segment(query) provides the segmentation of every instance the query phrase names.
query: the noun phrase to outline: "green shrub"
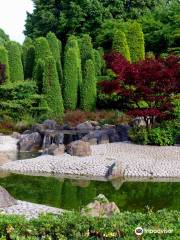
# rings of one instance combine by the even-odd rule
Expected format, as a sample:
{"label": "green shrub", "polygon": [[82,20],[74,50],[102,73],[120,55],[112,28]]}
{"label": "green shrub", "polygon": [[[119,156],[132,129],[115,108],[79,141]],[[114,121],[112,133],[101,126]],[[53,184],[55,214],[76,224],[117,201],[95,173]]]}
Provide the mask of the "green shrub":
{"label": "green shrub", "polygon": [[61,52],[60,45],[62,44],[60,44],[58,39],[54,33],[53,32],[49,32],[47,35],[47,40],[49,44],[49,45],[52,55],[54,58],[56,62],[56,65],[59,78],[59,82],[62,83],[63,81],[63,75],[61,59]]}
{"label": "green shrub", "polygon": [[35,61],[37,62],[38,59],[42,59],[43,60],[47,57],[52,56],[52,53],[51,53],[49,45],[47,39],[43,37],[38,37],[40,38],[36,38],[35,41]]}
{"label": "green shrub", "polygon": [[91,59],[90,59],[86,61],[86,62],[84,70],[84,76],[80,92],[81,104],[81,109],[85,111],[90,111],[94,109],[96,105],[97,92],[96,87],[96,77],[94,63]]}
{"label": "green shrub", "polygon": [[102,68],[103,66],[102,63],[103,65],[102,57],[99,51],[95,49],[94,50],[94,58],[95,66],[96,76],[101,76],[102,72]]}
{"label": "green shrub", "polygon": [[83,216],[77,213],[65,213],[61,216],[43,215],[37,219],[31,220],[29,221],[19,216],[14,216],[0,215],[0,239],[8,239],[35,240],[39,239],[66,240],[85,240],[106,239],[104,240],[119,239],[130,240],[136,239],[134,231],[139,225],[143,228],[155,230],[172,230],[172,232],[159,234],[155,233],[150,233],[144,232],[143,237],[145,239],[171,240],[179,239],[180,235],[179,230],[179,211],[172,211],[162,210],[157,212],[148,211],[147,213],[133,212],[122,212],[112,217],[106,218],[96,218],[87,216]]}
{"label": "green shrub", "polygon": [[149,143],[148,134],[148,132],[146,128],[142,127],[135,127],[137,128],[133,128],[129,130],[129,137],[132,141],[133,142],[138,144],[142,144],[145,145]]}
{"label": "green shrub", "polygon": [[8,51],[8,57],[10,72],[10,81],[12,82],[23,81],[24,79],[23,67],[21,57],[21,52],[18,43],[17,43],[13,41],[10,41],[6,43],[6,48]]}
{"label": "green shrub", "polygon": [[58,117],[62,117],[64,112],[63,102],[59,80],[57,71],[56,67],[56,63],[53,57],[50,56],[45,59],[45,65],[43,81],[43,94],[45,95],[45,99],[50,110],[50,117],[54,118]]}
{"label": "green shrub", "polygon": [[129,48],[125,34],[125,33],[119,30],[116,30],[114,34],[113,40],[113,44],[112,49],[116,52],[122,54],[122,56],[123,56],[129,61],[131,61],[130,53]]}
{"label": "green shrub", "polygon": [[135,22],[128,24],[127,39],[128,44],[130,52],[130,57],[132,62],[137,62],[144,59],[145,57],[145,52],[144,39],[144,35],[142,31],[141,25],[139,23]]}
{"label": "green shrub", "polygon": [[41,94],[43,89],[43,76],[44,72],[45,64],[44,60],[40,59],[38,59],[35,66],[33,76],[33,80],[36,82],[38,90],[38,93]]}
{"label": "green shrub", "polygon": [[40,96],[36,94],[36,87],[35,82],[27,81],[21,81],[23,82],[18,81],[20,82],[4,84],[0,86],[0,100],[1,98],[0,105],[0,115],[3,116],[8,116],[15,120],[20,120],[24,115],[28,114],[34,117],[38,116],[41,112],[39,108],[38,108],[41,97]]}
{"label": "green shrub", "polygon": [[64,72],[63,94],[64,102],[65,109],[74,110],[76,109],[78,98],[78,86],[79,74],[79,70],[78,55],[77,50],[74,46],[73,48],[69,47],[65,52]]}
{"label": "green shrub", "polygon": [[149,143],[153,145],[165,146],[168,145],[173,145],[175,144],[175,140],[173,132],[173,130],[169,128],[164,129],[159,127],[154,128],[150,129],[149,130],[148,136],[149,140]]}
{"label": "green shrub", "polygon": [[0,64],[4,64],[5,66],[5,78],[6,78],[5,82],[9,82],[10,80],[9,64],[8,61],[8,53],[6,49],[4,48],[6,47],[0,46]]}

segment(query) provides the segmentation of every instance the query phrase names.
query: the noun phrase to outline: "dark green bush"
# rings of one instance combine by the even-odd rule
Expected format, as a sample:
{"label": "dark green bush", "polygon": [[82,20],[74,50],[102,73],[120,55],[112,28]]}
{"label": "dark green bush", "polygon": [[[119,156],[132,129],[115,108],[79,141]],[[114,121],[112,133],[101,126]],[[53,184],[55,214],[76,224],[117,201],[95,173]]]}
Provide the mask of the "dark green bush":
{"label": "dark green bush", "polygon": [[137,128],[133,128],[129,130],[129,137],[132,141],[133,142],[138,144],[142,144],[145,145],[149,143],[148,134],[148,132],[146,128],[142,127],[135,127]]}
{"label": "dark green bush", "polygon": [[0,64],[4,64],[5,66],[5,82],[9,82],[10,80],[9,64],[8,61],[8,53],[4,46],[0,46]]}
{"label": "dark green bush", "polygon": [[[56,240],[93,240],[97,239],[112,240],[119,239],[130,240],[137,239],[134,232],[136,228],[140,226],[144,229],[143,237],[148,240],[152,239],[167,240],[174,239],[179,239],[180,235],[179,228],[180,228],[179,217],[179,211],[172,211],[162,210],[155,213],[150,211],[146,213],[142,213],[122,212],[119,214],[109,218],[95,218],[87,216],[83,216],[77,213],[67,213],[62,216],[43,215],[38,219],[29,221],[21,217],[0,215],[0,239],[6,239],[35,240],[39,239]],[[170,230],[170,233],[149,233],[144,230]]]}

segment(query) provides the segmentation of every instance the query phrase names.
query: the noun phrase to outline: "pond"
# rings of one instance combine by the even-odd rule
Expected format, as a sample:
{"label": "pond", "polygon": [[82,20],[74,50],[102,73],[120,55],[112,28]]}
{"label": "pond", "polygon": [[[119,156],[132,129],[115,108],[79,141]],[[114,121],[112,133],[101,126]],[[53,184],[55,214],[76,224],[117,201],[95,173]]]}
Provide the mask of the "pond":
{"label": "pond", "polygon": [[96,196],[103,193],[108,199],[110,201],[114,201],[121,210],[140,211],[146,211],[148,207],[155,211],[163,208],[180,210],[180,182],[124,182],[120,179],[117,179],[112,182],[74,180],[51,177],[44,177],[30,176],[11,174],[4,175],[0,174],[0,185],[6,188],[10,193],[13,196],[17,199],[51,206],[71,210],[79,210],[84,206],[93,201]]}

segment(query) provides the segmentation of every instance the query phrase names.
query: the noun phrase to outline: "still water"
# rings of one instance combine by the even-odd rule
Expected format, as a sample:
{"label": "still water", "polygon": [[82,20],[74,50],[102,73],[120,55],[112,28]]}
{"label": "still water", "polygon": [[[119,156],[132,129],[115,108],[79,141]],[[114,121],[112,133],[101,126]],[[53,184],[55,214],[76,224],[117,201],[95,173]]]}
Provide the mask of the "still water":
{"label": "still water", "polygon": [[30,201],[30,202],[49,205],[55,207],[71,210],[79,210],[84,206],[93,201],[96,196],[103,193],[109,200],[115,202],[120,209],[120,210],[141,211],[146,211],[147,208],[151,208],[155,211],[163,208],[180,210],[180,182],[123,182],[119,179],[115,180],[112,182],[92,181],[64,179],[52,177],[44,177],[30,176],[11,174],[0,174],[0,185],[7,189],[11,195],[20,200]]}

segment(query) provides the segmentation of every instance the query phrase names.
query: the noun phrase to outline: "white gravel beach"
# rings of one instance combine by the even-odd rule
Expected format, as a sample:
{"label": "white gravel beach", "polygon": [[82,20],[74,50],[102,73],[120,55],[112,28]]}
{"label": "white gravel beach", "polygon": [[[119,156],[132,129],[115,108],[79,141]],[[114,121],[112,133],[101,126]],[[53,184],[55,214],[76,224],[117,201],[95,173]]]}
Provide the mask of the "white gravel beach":
{"label": "white gravel beach", "polygon": [[32,159],[13,161],[6,164],[0,167],[0,170],[17,173],[41,175],[47,174],[58,175],[68,175],[85,176],[104,177],[110,173],[110,167],[114,166],[112,169],[113,173],[113,177],[127,177],[160,178],[180,178],[180,147],[176,146],[165,147],[153,146],[145,146],[128,143],[112,143],[110,144],[92,145],[92,156],[86,157],[77,157],[66,154],[59,156],[55,156],[45,155]]}

